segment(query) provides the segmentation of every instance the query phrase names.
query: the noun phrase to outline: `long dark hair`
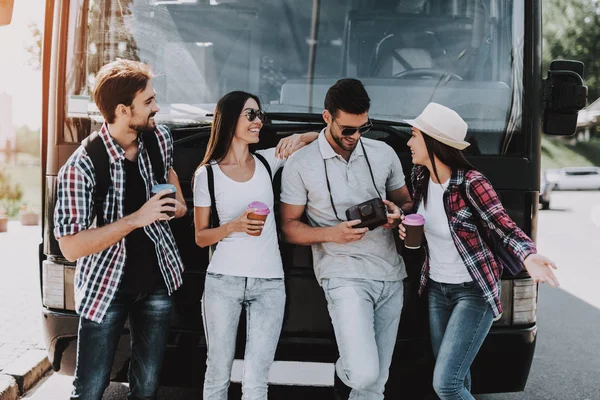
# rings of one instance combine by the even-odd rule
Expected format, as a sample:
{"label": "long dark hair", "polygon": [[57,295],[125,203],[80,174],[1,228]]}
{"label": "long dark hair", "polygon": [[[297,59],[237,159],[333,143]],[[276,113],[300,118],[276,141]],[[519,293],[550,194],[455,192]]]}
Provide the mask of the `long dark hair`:
{"label": "long dark hair", "polygon": [[262,108],[259,98],[252,94],[241,91],[233,91],[223,96],[216,105],[211,132],[206,152],[204,158],[198,167],[208,164],[212,160],[219,162],[227,155],[234,137],[238,119],[243,110],[246,101],[251,98],[256,101],[260,109]]}
{"label": "long dark hair", "polygon": [[[476,169],[466,158],[462,151],[447,145],[431,137],[424,133],[422,133],[434,174],[438,182],[441,182],[437,170],[435,162],[435,156],[444,164],[450,167],[453,173],[457,169],[472,170]],[[428,184],[430,177],[430,172],[426,167],[424,172],[425,176],[424,185],[422,192],[425,207],[427,205],[428,191]]]}

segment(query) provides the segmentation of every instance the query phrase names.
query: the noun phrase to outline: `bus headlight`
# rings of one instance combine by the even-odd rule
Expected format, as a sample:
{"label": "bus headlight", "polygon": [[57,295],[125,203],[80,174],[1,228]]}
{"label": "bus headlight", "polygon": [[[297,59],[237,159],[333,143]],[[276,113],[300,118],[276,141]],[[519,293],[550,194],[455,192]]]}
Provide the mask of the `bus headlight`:
{"label": "bus headlight", "polygon": [[503,307],[503,313],[498,320],[494,322],[494,326],[503,326],[531,324],[536,322],[537,302],[537,286],[531,278],[526,279],[502,280],[501,300]]}
{"label": "bus headlight", "polygon": [[537,302],[537,285],[533,280],[528,278],[528,279],[513,280],[513,309],[512,324],[530,324],[536,322]]}
{"label": "bus headlight", "polygon": [[45,307],[56,309],[70,310],[74,311],[75,307],[74,302],[74,279],[75,267],[67,265],[55,263],[51,261],[45,260],[42,265],[42,302]]}

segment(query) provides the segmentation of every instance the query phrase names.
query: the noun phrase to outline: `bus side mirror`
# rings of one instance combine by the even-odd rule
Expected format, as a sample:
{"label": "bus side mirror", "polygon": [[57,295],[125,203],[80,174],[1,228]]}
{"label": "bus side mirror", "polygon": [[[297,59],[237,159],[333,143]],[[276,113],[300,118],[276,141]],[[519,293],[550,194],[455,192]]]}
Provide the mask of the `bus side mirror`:
{"label": "bus side mirror", "polygon": [[549,135],[572,135],[576,132],[578,111],[584,108],[587,102],[587,87],[583,82],[584,64],[578,61],[564,60],[556,60],[551,63],[543,88],[544,111],[543,120],[543,131]]}
{"label": "bus side mirror", "polygon": [[11,23],[12,17],[13,12],[14,0],[0,0],[0,26],[8,25]]}

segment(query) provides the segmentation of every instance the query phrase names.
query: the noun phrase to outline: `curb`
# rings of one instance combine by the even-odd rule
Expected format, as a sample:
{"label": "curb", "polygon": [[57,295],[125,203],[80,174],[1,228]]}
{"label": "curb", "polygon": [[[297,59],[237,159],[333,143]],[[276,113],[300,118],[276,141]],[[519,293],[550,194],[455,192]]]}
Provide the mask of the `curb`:
{"label": "curb", "polygon": [[13,377],[9,375],[4,375],[0,373],[0,400],[11,400],[18,399],[19,395],[18,385]]}
{"label": "curb", "polygon": [[47,358],[47,354],[46,350],[29,349],[25,352],[16,360],[3,369],[0,373],[0,400],[16,400],[30,389],[35,386],[44,375],[50,370],[51,366]]}

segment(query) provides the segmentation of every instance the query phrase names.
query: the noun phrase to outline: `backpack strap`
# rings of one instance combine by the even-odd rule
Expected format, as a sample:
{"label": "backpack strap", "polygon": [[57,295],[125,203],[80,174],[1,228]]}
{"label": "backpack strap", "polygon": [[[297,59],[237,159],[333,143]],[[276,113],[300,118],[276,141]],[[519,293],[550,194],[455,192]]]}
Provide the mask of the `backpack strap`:
{"label": "backpack strap", "polygon": [[105,223],[103,208],[105,199],[108,193],[108,189],[110,182],[110,175],[109,158],[104,144],[98,132],[94,132],[82,141],[82,145],[85,149],[92,162],[94,168],[96,184],[94,191],[94,207],[96,223],[98,227],[103,226]]}
{"label": "backpack strap", "polygon": [[260,160],[267,170],[272,183],[273,179],[272,172],[269,164],[265,158],[261,154],[257,153],[253,153],[256,158]]}
{"label": "backpack strap", "polygon": [[[217,210],[215,197],[214,182],[214,173],[210,162],[205,165],[207,172],[207,176],[209,193],[211,201],[210,227],[215,228],[220,226],[220,222]],[[209,260],[211,259],[216,249],[218,242],[209,247]]]}
{"label": "backpack strap", "polygon": [[162,155],[159,147],[158,140],[154,131],[143,133],[143,140],[147,150],[151,162],[153,173],[156,178],[158,183],[162,184],[166,183],[165,176],[165,170],[162,158]]}
{"label": "backpack strap", "polygon": [[[256,158],[260,160],[266,169],[269,175],[271,182],[274,204],[274,211],[278,214],[278,207],[279,193],[275,189],[275,182],[273,181],[273,177],[271,169],[269,164],[265,157],[258,153],[253,153],[256,157]],[[276,226],[277,236],[280,237],[281,229],[280,224],[275,224]]]}
{"label": "backpack strap", "polygon": [[207,171],[208,186],[211,203],[211,209],[210,224],[211,228],[215,228],[220,226],[220,223],[216,206],[215,194],[214,185],[214,175],[211,163],[207,163],[205,166]]}
{"label": "backpack strap", "polygon": [[[205,164],[207,172],[207,176],[209,193],[211,202],[211,209],[210,224],[211,228],[214,228],[220,226],[220,222],[216,206],[215,194],[214,183],[214,174],[212,166],[210,163]],[[267,170],[269,174],[271,181],[273,180],[272,176],[272,172],[270,167],[266,159],[262,155],[255,153],[254,155],[260,160]]]}
{"label": "backpack strap", "polygon": [[[94,192],[94,208],[97,227],[105,225],[104,211],[103,210],[105,201],[111,181],[110,173],[109,158],[106,148],[98,132],[94,132],[82,141],[82,145],[85,149],[87,154],[90,158],[94,167],[96,184]],[[156,134],[152,132],[143,133],[143,138],[152,165],[152,169],[158,183],[165,183],[165,172]]]}

